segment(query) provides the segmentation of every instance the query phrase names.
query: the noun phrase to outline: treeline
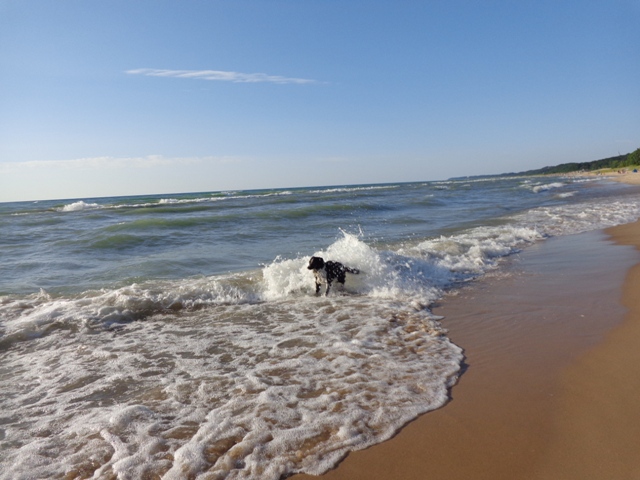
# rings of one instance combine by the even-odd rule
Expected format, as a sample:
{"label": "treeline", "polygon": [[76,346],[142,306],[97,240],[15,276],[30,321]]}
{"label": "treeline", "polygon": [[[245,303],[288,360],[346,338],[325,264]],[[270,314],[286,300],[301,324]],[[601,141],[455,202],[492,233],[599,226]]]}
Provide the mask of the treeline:
{"label": "treeline", "polygon": [[631,167],[636,167],[640,165],[640,148],[631,153],[588,162],[572,163],[567,163],[554,166],[544,167],[540,169],[523,172],[520,174],[525,175],[554,174],[561,174],[579,171],[593,171],[603,169],[619,169]]}

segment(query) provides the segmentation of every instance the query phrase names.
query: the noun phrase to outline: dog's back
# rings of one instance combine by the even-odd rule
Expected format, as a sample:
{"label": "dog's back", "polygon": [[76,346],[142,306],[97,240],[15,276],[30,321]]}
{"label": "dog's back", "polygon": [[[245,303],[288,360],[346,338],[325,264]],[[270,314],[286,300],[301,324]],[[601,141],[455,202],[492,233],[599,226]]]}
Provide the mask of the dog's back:
{"label": "dog's back", "polygon": [[334,280],[341,284],[344,284],[346,280],[346,273],[356,274],[360,273],[358,269],[348,267],[339,262],[329,261],[325,261],[320,257],[313,256],[309,262],[308,269],[313,270],[314,271],[316,287],[316,293],[319,293],[321,284],[325,282],[327,283],[326,295],[328,294]]}
{"label": "dog's back", "polygon": [[324,263],[327,276],[327,281],[330,282],[336,279],[340,283],[345,283],[346,277],[345,273],[358,274],[359,270],[348,267],[338,262],[328,261]]}

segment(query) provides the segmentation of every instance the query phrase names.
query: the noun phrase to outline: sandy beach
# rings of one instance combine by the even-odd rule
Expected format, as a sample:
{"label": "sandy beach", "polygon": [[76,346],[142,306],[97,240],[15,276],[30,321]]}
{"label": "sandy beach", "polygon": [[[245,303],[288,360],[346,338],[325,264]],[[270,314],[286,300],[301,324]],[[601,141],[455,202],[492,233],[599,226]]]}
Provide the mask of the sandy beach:
{"label": "sandy beach", "polygon": [[600,177],[605,178],[623,183],[635,185],[640,185],[640,173],[634,172],[628,169],[624,169],[617,172],[609,172],[605,173],[593,172],[581,172],[569,175],[584,177]]}
{"label": "sandy beach", "polygon": [[611,177],[613,180],[629,184],[640,185],[640,173],[635,173],[628,171]]}
{"label": "sandy beach", "polygon": [[[445,300],[433,312],[446,318],[442,321],[453,341],[465,349],[466,365],[457,385],[451,390],[451,400],[445,407],[419,417],[388,442],[348,455],[338,467],[320,478],[324,479],[427,479],[442,480],[471,479],[576,479],[640,479],[640,458],[636,452],[640,441],[640,376],[637,371],[640,360],[640,304],[637,292],[640,287],[640,221],[599,232],[550,239],[531,248],[515,260],[505,275],[490,277]],[[629,174],[614,179],[640,185],[640,174]],[[319,478],[298,474],[296,480]]]}

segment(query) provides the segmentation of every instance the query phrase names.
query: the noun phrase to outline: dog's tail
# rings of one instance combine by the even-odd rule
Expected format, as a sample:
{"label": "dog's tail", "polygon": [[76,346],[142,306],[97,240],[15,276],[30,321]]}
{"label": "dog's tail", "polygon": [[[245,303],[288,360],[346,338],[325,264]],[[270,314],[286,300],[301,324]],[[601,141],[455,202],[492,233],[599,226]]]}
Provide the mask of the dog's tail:
{"label": "dog's tail", "polygon": [[352,274],[359,274],[360,272],[360,270],[353,268],[349,267],[345,267],[345,271]]}

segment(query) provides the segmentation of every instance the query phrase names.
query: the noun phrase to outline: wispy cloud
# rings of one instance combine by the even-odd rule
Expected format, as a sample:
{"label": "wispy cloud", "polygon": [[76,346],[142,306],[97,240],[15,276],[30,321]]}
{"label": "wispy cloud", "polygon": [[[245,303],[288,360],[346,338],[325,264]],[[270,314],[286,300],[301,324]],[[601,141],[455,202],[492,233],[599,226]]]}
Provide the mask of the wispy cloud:
{"label": "wispy cloud", "polygon": [[0,162],[0,173],[14,173],[27,170],[42,169],[91,170],[112,169],[151,168],[164,166],[198,164],[201,163],[234,163],[242,160],[238,158],[205,156],[201,157],[167,157],[160,155],[149,155],[140,157],[93,157],[64,160],[41,160],[21,162]]}
{"label": "wispy cloud", "polygon": [[295,78],[264,74],[265,73],[244,73],[227,71],[209,70],[182,70],[154,69],[143,68],[125,71],[127,74],[134,75],[194,79],[231,82],[236,83],[261,83],[292,84],[306,84],[317,83],[317,81],[311,79]]}

